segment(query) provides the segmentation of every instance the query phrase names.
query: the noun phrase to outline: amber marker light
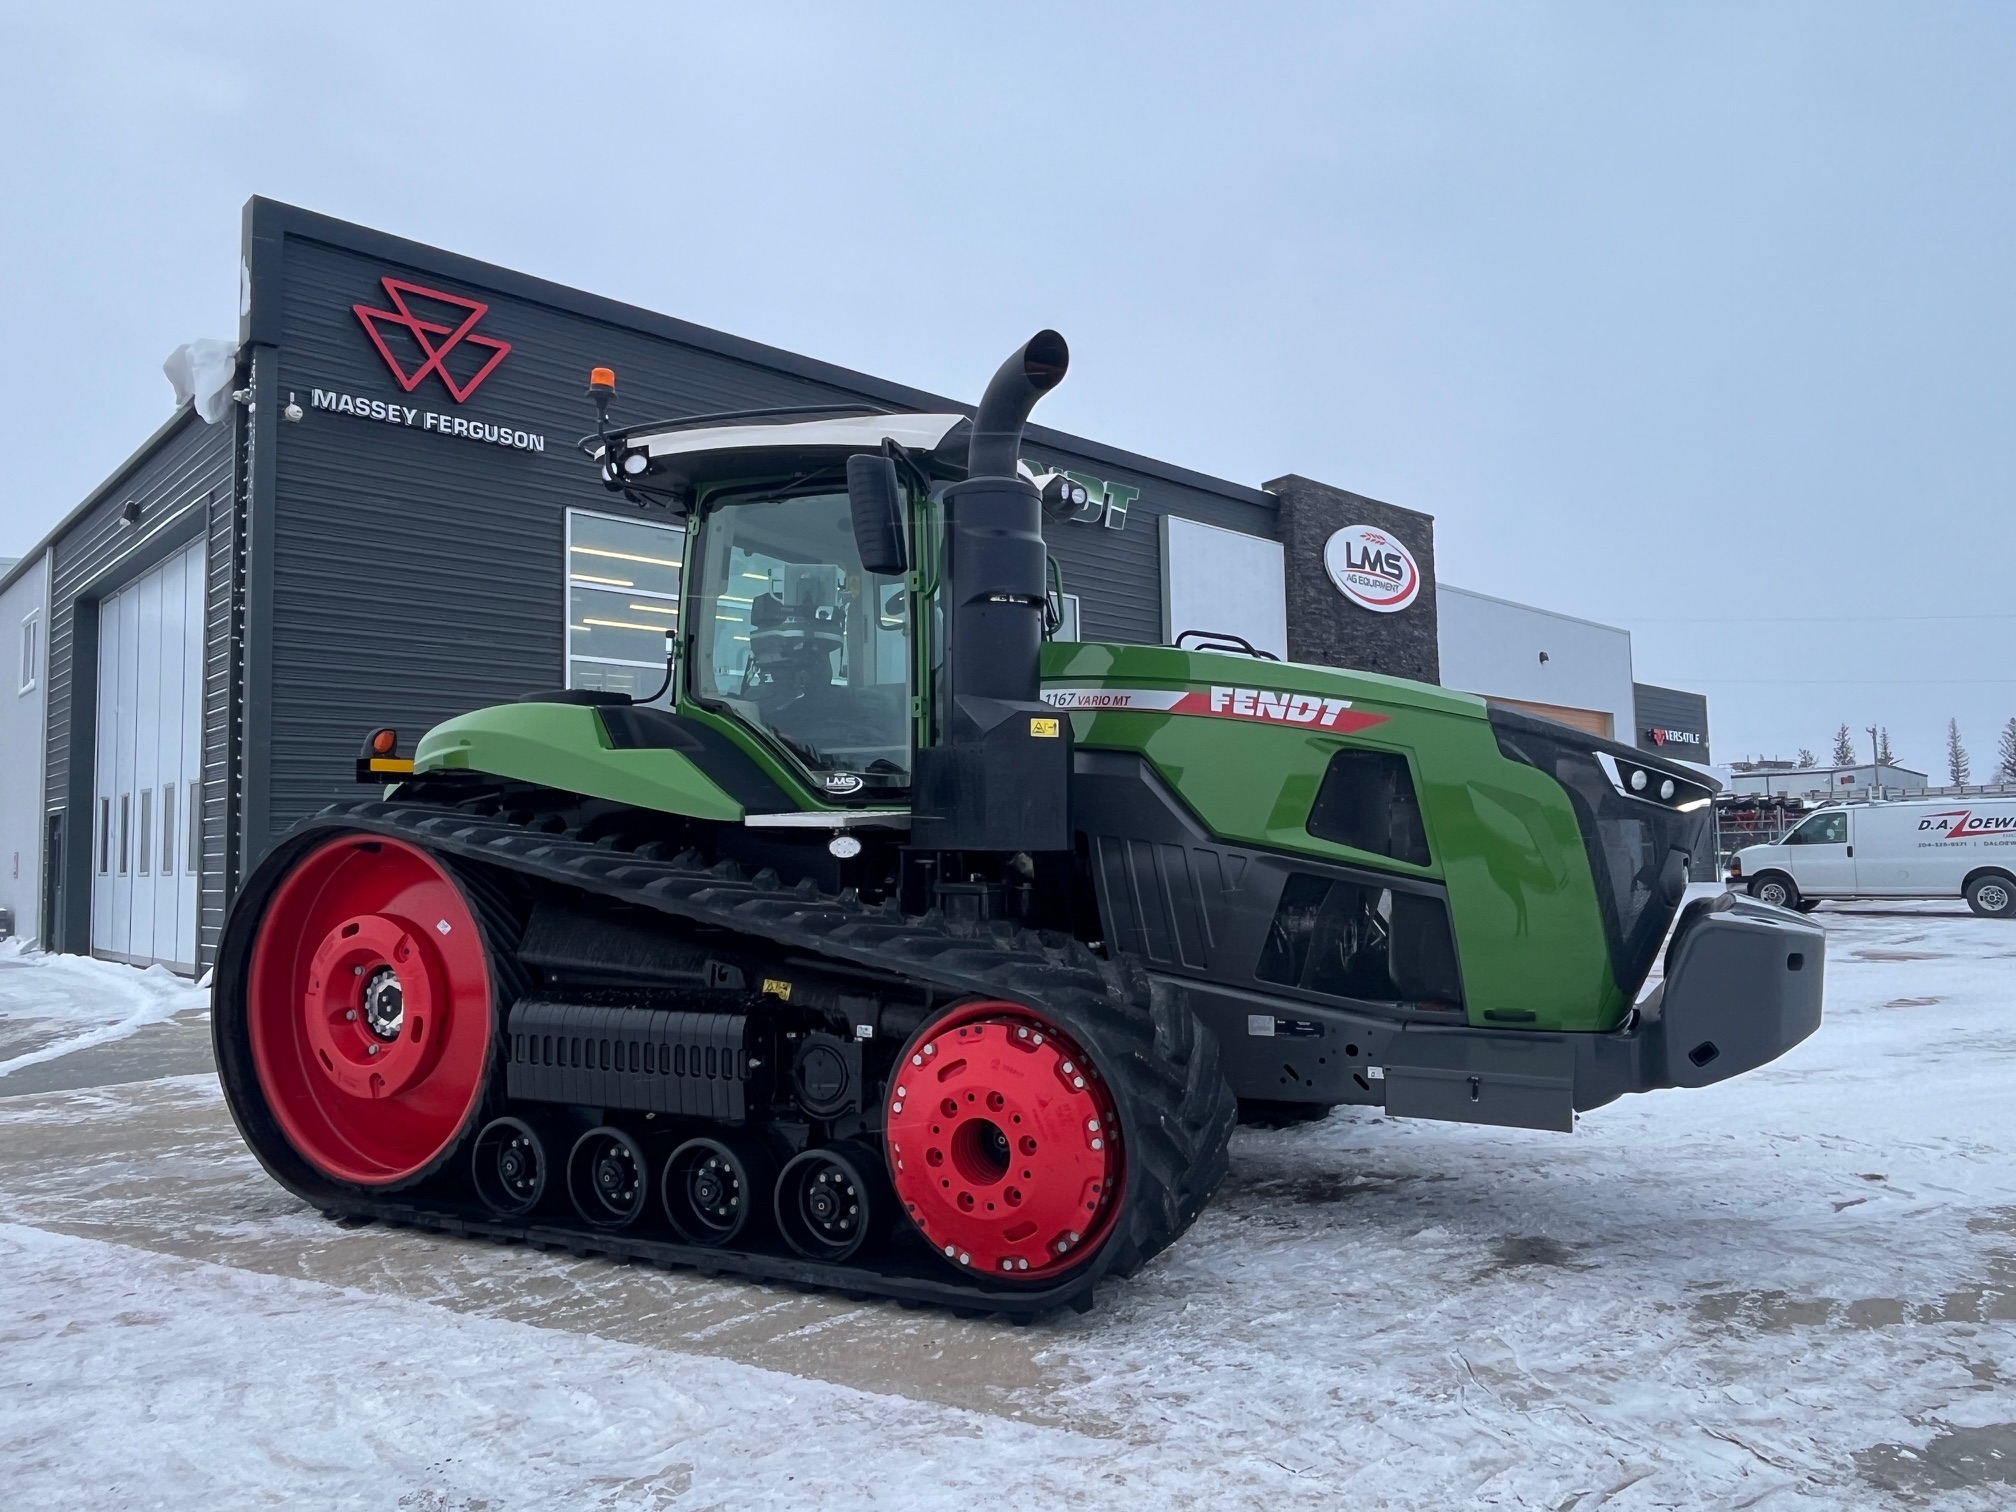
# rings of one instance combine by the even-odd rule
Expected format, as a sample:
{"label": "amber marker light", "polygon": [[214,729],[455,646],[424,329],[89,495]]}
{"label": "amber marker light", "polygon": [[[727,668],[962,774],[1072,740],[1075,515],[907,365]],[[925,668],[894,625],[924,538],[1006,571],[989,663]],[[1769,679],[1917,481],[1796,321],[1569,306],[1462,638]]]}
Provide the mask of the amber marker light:
{"label": "amber marker light", "polygon": [[596,367],[591,370],[589,382],[589,394],[594,395],[613,395],[616,385],[616,379],[613,369],[606,367]]}
{"label": "amber marker light", "polygon": [[372,750],[376,755],[389,755],[395,750],[397,743],[396,731],[389,728],[376,730],[372,738]]}

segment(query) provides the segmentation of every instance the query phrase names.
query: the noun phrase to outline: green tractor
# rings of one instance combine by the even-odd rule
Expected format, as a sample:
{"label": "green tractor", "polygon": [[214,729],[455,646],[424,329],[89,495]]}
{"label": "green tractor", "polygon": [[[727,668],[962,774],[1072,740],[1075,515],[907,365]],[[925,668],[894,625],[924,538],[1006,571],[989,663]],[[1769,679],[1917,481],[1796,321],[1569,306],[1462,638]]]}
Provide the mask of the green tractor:
{"label": "green tractor", "polygon": [[394,731],[372,734],[357,765],[381,795],[335,806],[294,828],[247,878],[226,925],[216,974],[214,1034],[222,1081],[242,1134],[275,1180],[330,1213],[1015,1317],[1089,1303],[1100,1277],[1126,1275],[1183,1233],[1220,1183],[1236,1118],[1295,1120],[1354,1103],[1401,1116],[1556,1130],[1626,1092],[1705,1085],[1762,1065],[1813,1032],[1821,1018],[1823,933],[1798,915],[1731,894],[1690,904],[1672,933],[1661,986],[1640,995],[1708,840],[1713,788],[1690,768],[1430,685],[1244,655],[1054,641],[1058,585],[1042,529],[1085,508],[1083,489],[1020,463],[1022,426],[1069,361],[1064,340],[1044,331],[1002,365],[973,416],[850,409],[744,412],[610,430],[611,374],[593,377],[603,428],[584,444],[607,487],[685,519],[678,627],[657,695],[557,690],[447,720],[402,757]]}

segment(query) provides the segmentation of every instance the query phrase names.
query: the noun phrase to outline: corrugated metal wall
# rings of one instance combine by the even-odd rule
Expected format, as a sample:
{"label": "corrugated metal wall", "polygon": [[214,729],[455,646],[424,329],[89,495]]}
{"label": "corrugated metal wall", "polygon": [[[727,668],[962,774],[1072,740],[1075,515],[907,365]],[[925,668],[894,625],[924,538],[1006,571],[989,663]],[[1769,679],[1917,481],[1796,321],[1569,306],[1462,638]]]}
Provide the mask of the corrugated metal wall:
{"label": "corrugated metal wall", "polygon": [[[876,395],[452,279],[294,234],[285,240],[278,398],[303,405],[302,421],[277,424],[271,642],[270,806],[265,835],[247,838],[247,865],[291,823],[353,789],[350,769],[362,734],[379,723],[417,732],[446,717],[563,681],[564,515],[570,505],[621,514],[635,510],[601,488],[573,441],[593,423],[583,392],[591,365],[618,371],[617,422],[747,408],[857,401]],[[1160,513],[1170,511],[1255,534],[1273,534],[1273,514],[1258,491],[1221,492],[1124,468],[1044,435],[1026,449],[1030,458],[1138,488],[1125,531],[1078,525],[1057,527],[1052,540],[1088,637],[1153,643],[1161,637]],[[405,393],[365,334],[353,305],[388,306],[380,280],[386,274],[490,303],[477,329],[513,344],[510,356],[460,405],[432,375]],[[314,407],[318,388],[538,433],[545,451],[522,451]]]}
{"label": "corrugated metal wall", "polygon": [[[865,400],[904,407],[933,403],[930,396],[565,291],[261,200],[247,209],[254,310],[245,332],[261,413],[206,425],[185,410],[115,476],[54,541],[48,647],[48,807],[69,811],[65,948],[88,949],[96,601],[191,541],[206,541],[203,833],[199,963],[212,962],[232,889],[278,834],[331,799],[354,795],[350,764],[364,731],[385,722],[414,734],[446,717],[563,680],[565,510],[634,511],[601,488],[572,443],[592,422],[582,391],[589,366],[614,365],[622,379],[618,423],[734,409]],[[1269,496],[1039,430],[1026,449],[1029,459],[1138,489],[1124,532],[1074,524],[1054,529],[1052,547],[1081,606],[1084,635],[1150,643],[1161,638],[1160,516],[1171,512],[1254,534],[1277,534]],[[406,393],[367,339],[352,306],[385,306],[385,274],[488,301],[481,331],[512,343],[512,354],[464,404],[430,376]],[[545,449],[527,452],[313,408],[318,387],[538,433]],[[277,418],[290,397],[304,409],[299,423]],[[129,501],[142,506],[138,525],[123,518]]]}
{"label": "corrugated metal wall", "polygon": [[1046,542],[1064,574],[1066,591],[1080,596],[1081,634],[1088,640],[1158,644],[1163,637],[1162,516],[1170,514],[1253,535],[1276,538],[1276,511],[1259,501],[1267,497],[1254,490],[1240,496],[1205,489],[1086,458],[1048,440],[1047,433],[1024,445],[1025,458],[1032,463],[1085,474],[1138,489],[1121,531],[1094,524],[1064,523],[1046,527]]}
{"label": "corrugated metal wall", "polygon": [[[67,809],[66,912],[72,927],[63,937],[65,948],[82,948],[77,921],[88,921],[92,819],[90,808],[95,727],[96,601],[210,530],[217,516],[230,514],[231,425],[205,425],[190,412],[154,442],[151,451],[53,544],[48,662],[47,789],[49,810]],[[212,815],[205,814],[205,887],[209,886]],[[141,506],[137,524],[124,518],[129,503]]]}

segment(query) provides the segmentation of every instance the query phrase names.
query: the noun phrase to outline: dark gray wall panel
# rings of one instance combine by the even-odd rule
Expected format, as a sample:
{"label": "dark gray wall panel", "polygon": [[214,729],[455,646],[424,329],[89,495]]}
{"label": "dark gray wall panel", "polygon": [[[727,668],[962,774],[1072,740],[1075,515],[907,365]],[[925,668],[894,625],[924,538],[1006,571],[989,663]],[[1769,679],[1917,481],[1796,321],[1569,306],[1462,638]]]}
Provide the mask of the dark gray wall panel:
{"label": "dark gray wall panel", "polygon": [[1266,494],[1217,492],[1099,461],[1039,433],[1024,448],[1025,459],[1034,466],[1081,473],[1137,489],[1122,531],[1099,524],[1057,523],[1046,528],[1046,540],[1065,577],[1065,590],[1081,598],[1081,635],[1090,640],[1157,644],[1163,636],[1162,515],[1171,514],[1265,538],[1277,538],[1277,518],[1272,499]]}
{"label": "dark gray wall panel", "polygon": [[[409,262],[389,261],[303,236],[288,236],[276,270],[282,289],[277,399],[302,405],[302,421],[276,423],[272,581],[268,823],[248,844],[247,865],[292,822],[354,789],[349,779],[357,744],[372,725],[394,724],[406,739],[443,718],[560,682],[564,674],[564,513],[571,506],[631,516],[640,512],[601,489],[573,442],[593,421],[583,390],[590,366],[609,365],[619,374],[618,422],[734,409],[889,398],[869,378],[852,387],[449,278]],[[1030,459],[1138,488],[1125,531],[1085,525],[1056,526],[1052,542],[1091,637],[1154,642],[1161,634],[1159,514],[1170,511],[1255,534],[1273,535],[1272,499],[1254,489],[1212,489],[1196,474],[1128,468],[1109,450],[1039,430],[1026,450]],[[431,374],[408,394],[372,344],[353,306],[388,308],[385,274],[490,304],[476,331],[511,343],[511,353],[462,404]],[[541,434],[544,452],[509,449],[425,429],[427,412]],[[410,407],[423,423],[403,426],[315,408],[316,389]],[[412,373],[421,358],[395,346]]]}
{"label": "dark gray wall panel", "polygon": [[[1709,763],[1710,756],[1707,701],[1705,695],[1654,685],[1634,683],[1635,727],[1632,741],[1642,749],[1659,750],[1687,761]],[[1697,743],[1682,739],[1663,741],[1651,734],[1654,729],[1699,737]]]}
{"label": "dark gray wall panel", "polygon": [[[60,948],[76,951],[88,950],[91,816],[96,710],[96,601],[206,533],[213,509],[229,506],[231,426],[202,424],[191,412],[157,439],[151,450],[133,462],[90,510],[78,518],[53,543],[48,669],[47,788],[49,807],[69,810],[65,874],[69,879]],[[131,502],[140,505],[140,520],[129,523],[124,513]]]}

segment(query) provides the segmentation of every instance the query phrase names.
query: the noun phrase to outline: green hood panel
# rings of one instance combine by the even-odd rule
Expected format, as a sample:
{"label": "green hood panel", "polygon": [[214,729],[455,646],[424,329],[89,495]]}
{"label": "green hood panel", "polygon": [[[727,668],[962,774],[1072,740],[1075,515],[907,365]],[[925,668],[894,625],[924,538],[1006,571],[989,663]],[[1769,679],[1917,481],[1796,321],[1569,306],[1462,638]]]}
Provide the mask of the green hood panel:
{"label": "green hood panel", "polygon": [[[1192,695],[1183,709],[1072,710],[1077,745],[1144,754],[1208,830],[1231,843],[1442,880],[1448,890],[1470,1019],[1474,1024],[1540,1030],[1608,1030],[1630,1007],[1614,977],[1593,875],[1569,795],[1551,775],[1501,754],[1482,699],[1428,685],[1366,673],[1159,647],[1053,643],[1044,649],[1044,693],[1054,701],[1075,690],[1118,689]],[[1346,746],[1400,752],[1410,763],[1429,837],[1431,864],[1420,867],[1319,839],[1305,826],[1333,753]],[[1323,729],[1306,701],[1280,718],[1281,702],[1223,696],[1259,690],[1349,702],[1330,730]]]}
{"label": "green hood panel", "polygon": [[1050,642],[1043,645],[1042,677],[1045,684],[1079,682],[1132,685],[1139,678],[1145,685],[1177,688],[1240,685],[1375,701],[1381,704],[1467,716],[1483,722],[1487,707],[1481,698],[1435,686],[1379,674],[1292,662],[1266,662],[1239,655],[1184,650],[1162,646]]}
{"label": "green hood panel", "polygon": [[482,708],[434,727],[418,742],[414,775],[445,771],[476,772],[704,820],[740,822],[745,809],[678,751],[653,749],[614,750],[594,707],[549,703],[521,703]]}

